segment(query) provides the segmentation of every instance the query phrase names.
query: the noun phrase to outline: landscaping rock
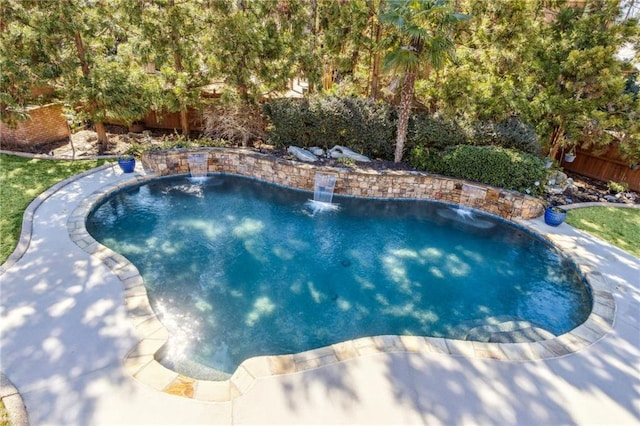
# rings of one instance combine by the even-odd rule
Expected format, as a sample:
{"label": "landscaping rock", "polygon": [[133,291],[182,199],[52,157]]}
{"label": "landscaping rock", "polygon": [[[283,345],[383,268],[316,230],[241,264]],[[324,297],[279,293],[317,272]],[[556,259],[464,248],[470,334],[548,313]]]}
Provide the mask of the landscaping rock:
{"label": "landscaping rock", "polygon": [[336,145],[328,152],[332,158],[344,158],[344,157],[353,159],[354,161],[365,162],[370,162],[371,160],[367,157],[363,155],[357,153],[343,146]]}
{"label": "landscaping rock", "polygon": [[317,156],[324,156],[325,154],[324,150],[322,148],[314,146],[314,147],[307,148],[307,150]]}
{"label": "landscaping rock", "polygon": [[298,147],[294,146],[290,146],[287,150],[287,152],[295,156],[298,160],[308,162],[314,162],[318,161],[318,157],[305,149]]}

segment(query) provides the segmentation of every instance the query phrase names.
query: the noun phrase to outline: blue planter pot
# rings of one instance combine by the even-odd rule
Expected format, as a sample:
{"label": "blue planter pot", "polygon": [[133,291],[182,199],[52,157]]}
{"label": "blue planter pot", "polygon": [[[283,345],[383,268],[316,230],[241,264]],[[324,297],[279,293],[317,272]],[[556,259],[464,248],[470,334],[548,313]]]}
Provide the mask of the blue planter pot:
{"label": "blue planter pot", "polygon": [[558,226],[565,220],[567,213],[564,209],[561,213],[553,210],[553,207],[547,207],[544,214],[544,219],[546,224],[552,226]]}
{"label": "blue planter pot", "polygon": [[118,164],[121,169],[124,173],[131,173],[134,171],[135,167],[135,159],[133,158],[131,159],[118,159]]}

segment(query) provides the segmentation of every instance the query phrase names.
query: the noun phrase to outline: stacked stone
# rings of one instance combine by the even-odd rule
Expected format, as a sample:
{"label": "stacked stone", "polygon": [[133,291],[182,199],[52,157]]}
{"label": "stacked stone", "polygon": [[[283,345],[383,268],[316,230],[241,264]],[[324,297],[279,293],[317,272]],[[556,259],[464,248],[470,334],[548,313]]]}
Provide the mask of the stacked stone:
{"label": "stacked stone", "polygon": [[[268,182],[299,189],[313,190],[316,172],[337,174],[337,181],[335,190],[336,194],[373,198],[395,198],[436,200],[449,203],[468,206],[510,219],[520,218],[529,219],[540,216],[545,209],[541,200],[516,192],[442,176],[419,172],[395,171],[382,171],[357,167],[342,167],[318,166],[296,161],[278,158],[245,149],[210,148],[197,150],[208,155],[208,173],[227,173],[251,177]],[[145,170],[162,175],[189,173],[188,150],[168,150],[143,153],[142,162]]]}

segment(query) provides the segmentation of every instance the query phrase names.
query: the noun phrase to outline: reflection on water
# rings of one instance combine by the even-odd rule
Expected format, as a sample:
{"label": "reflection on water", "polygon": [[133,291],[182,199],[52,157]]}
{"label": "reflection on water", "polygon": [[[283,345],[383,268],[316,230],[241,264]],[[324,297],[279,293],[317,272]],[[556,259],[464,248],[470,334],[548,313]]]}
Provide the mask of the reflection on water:
{"label": "reflection on water", "polygon": [[196,183],[186,178],[161,179],[111,197],[91,215],[86,226],[96,239],[131,259],[143,275],[151,303],[172,336],[165,352],[169,362],[190,369],[202,364],[225,378],[245,359],[258,355],[295,353],[362,336],[402,334],[465,338],[469,327],[507,317],[512,323],[527,322],[558,335],[585,321],[590,309],[590,296],[576,271],[542,240],[502,220],[474,210],[459,213],[458,208],[431,202],[366,200],[335,196],[341,209],[310,215],[307,192],[290,190],[244,178],[214,175]]}

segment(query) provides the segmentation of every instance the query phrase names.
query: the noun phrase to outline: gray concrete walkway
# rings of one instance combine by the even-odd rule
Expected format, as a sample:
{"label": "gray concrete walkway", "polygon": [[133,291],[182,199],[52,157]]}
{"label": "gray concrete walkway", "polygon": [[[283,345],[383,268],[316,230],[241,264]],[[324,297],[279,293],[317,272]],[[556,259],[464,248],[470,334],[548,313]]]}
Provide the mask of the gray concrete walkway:
{"label": "gray concrete walkway", "polygon": [[123,358],[139,340],[125,312],[123,286],[108,267],[73,244],[66,229],[67,218],[81,200],[106,185],[132,178],[109,166],[56,188],[26,214],[34,214],[30,242],[23,255],[5,265],[0,276],[1,369],[22,394],[31,425],[202,424],[520,424],[640,424],[640,260],[564,224],[557,228],[550,228],[539,219],[525,223],[601,272],[611,287],[617,307],[613,331],[584,350],[558,358],[520,362],[470,358],[433,353],[411,353],[401,352],[373,354],[303,372],[258,379],[245,394],[229,402],[204,402],[165,394],[133,379],[123,368]]}

